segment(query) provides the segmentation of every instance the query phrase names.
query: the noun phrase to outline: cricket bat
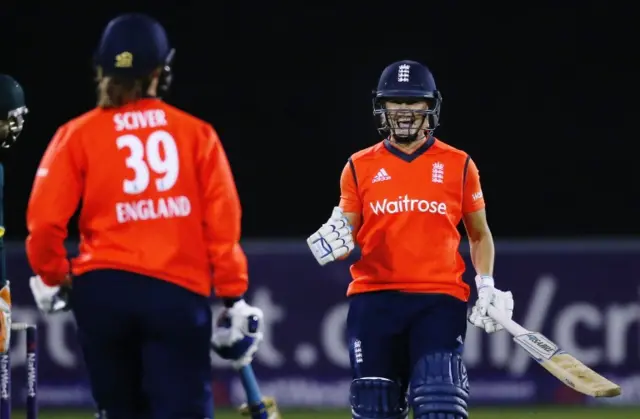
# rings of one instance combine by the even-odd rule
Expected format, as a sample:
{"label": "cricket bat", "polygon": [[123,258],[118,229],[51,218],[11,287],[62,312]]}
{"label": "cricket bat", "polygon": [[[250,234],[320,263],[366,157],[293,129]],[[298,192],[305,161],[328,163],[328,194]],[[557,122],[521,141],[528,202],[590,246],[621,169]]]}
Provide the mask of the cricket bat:
{"label": "cricket bat", "polygon": [[253,419],[280,419],[282,418],[274,398],[268,397],[263,397],[260,390],[256,377],[250,364],[242,367],[239,371],[242,384],[247,396],[247,403],[243,404],[239,409],[240,413],[244,416],[249,416]]}
{"label": "cricket bat", "polygon": [[505,328],[513,337],[514,341],[521,347],[537,362],[550,373],[562,382],[576,391],[592,397],[615,397],[621,394],[621,387],[592,370],[573,356],[563,351],[552,341],[540,333],[529,331],[505,315],[499,310],[491,305],[488,310],[488,315]]}
{"label": "cricket bat", "polygon": [[0,289],[5,285],[7,281],[6,274],[6,266],[4,244],[5,227],[4,226],[4,196],[3,198],[4,190],[4,167],[0,162]]}

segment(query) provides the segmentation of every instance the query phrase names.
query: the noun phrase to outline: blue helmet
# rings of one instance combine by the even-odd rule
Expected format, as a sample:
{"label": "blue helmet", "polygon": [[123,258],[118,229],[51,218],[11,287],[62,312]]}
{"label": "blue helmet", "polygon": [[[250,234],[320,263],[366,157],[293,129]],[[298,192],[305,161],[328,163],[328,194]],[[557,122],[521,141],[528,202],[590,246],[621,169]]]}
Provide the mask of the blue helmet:
{"label": "blue helmet", "polygon": [[[428,102],[428,108],[420,111],[412,111],[413,115],[420,115],[428,119],[428,126],[426,130],[430,135],[438,127],[442,98],[441,94],[437,89],[433,75],[427,67],[415,61],[404,60],[393,63],[385,68],[380,77],[377,88],[373,93],[373,110],[378,126],[378,131],[385,136],[393,133],[395,137],[399,137],[390,125],[385,103],[389,101],[408,103],[423,101]],[[404,141],[413,141],[419,133],[403,136]]]}
{"label": "blue helmet", "polygon": [[126,14],[117,17],[109,22],[103,33],[97,50],[94,57],[94,62],[97,68],[99,76],[116,76],[136,78],[150,75],[155,69],[162,68],[160,86],[161,90],[167,90],[171,80],[171,66],[175,51],[170,47],[166,31],[159,22],[148,16],[141,14]]}
{"label": "blue helmet", "polygon": [[0,145],[4,148],[9,148],[17,139],[23,129],[24,123],[24,116],[28,113],[28,109],[26,105],[24,92],[20,84],[10,76],[5,74],[0,74],[0,125]]}

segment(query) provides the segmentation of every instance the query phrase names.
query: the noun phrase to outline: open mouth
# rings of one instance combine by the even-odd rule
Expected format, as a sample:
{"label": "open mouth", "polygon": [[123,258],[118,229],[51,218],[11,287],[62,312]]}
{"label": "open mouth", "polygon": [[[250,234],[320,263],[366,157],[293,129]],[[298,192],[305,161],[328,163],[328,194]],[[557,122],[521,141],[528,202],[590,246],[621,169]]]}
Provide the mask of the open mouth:
{"label": "open mouth", "polygon": [[397,121],[398,128],[403,129],[410,129],[413,125],[414,121],[410,119],[401,119]]}

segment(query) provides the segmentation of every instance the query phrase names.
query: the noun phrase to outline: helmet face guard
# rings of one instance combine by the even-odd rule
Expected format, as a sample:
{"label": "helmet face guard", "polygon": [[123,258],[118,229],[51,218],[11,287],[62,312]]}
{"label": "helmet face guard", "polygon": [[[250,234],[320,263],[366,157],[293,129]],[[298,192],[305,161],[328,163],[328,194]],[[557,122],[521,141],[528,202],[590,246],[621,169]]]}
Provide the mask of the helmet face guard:
{"label": "helmet face guard", "polygon": [[[376,92],[373,101],[373,112],[377,126],[378,132],[383,136],[387,136],[392,135],[397,142],[402,143],[409,143],[415,141],[423,131],[429,137],[438,126],[441,102],[440,93],[436,91],[430,94],[423,94],[419,96],[388,96],[383,93]],[[411,105],[424,102],[427,106],[423,109]],[[404,106],[388,106],[389,101]],[[426,119],[427,124],[424,123]]]}
{"label": "helmet face guard", "polygon": [[[420,134],[432,135],[439,123],[442,96],[436,88],[433,76],[427,67],[417,62],[406,60],[394,63],[384,69],[379,81],[377,89],[373,93],[373,112],[378,131],[384,136],[392,135],[397,142],[404,143],[409,143],[417,139]],[[393,105],[389,106],[390,101]]]}
{"label": "helmet face guard", "polygon": [[7,148],[14,144],[24,128],[25,116],[28,112],[26,105],[24,92],[20,84],[11,77],[5,74],[0,74],[0,147]]}
{"label": "helmet face guard", "polygon": [[7,125],[5,128],[7,133],[6,137],[0,139],[1,141],[0,146],[3,148],[10,148],[17,140],[23,129],[25,121],[25,116],[28,112],[28,108],[26,106],[22,106],[22,107],[9,111],[5,123]]}

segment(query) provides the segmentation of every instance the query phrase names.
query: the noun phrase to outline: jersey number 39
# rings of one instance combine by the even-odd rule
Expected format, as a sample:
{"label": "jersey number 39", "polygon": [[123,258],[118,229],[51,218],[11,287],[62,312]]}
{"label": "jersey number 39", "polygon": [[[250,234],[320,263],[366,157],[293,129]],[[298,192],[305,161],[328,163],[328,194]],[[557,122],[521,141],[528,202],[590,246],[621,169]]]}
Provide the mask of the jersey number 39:
{"label": "jersey number 39", "polygon": [[149,186],[151,179],[151,171],[160,176],[154,181],[157,191],[162,192],[171,189],[177,181],[179,173],[179,160],[178,151],[175,140],[171,134],[162,130],[158,130],[151,133],[144,142],[137,135],[129,134],[118,137],[116,141],[118,149],[129,148],[130,154],[125,161],[126,166],[134,172],[133,180],[125,179],[123,183],[123,191],[127,194],[135,195],[144,192]]}

